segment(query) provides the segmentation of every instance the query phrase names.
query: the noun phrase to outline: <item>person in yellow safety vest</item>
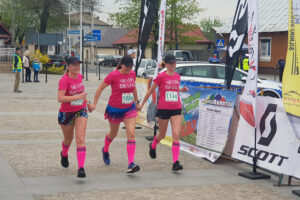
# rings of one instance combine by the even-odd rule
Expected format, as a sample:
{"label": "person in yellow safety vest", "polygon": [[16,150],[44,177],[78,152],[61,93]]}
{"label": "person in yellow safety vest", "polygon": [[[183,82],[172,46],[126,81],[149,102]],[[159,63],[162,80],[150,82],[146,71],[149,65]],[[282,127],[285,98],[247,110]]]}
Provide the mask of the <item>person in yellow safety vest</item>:
{"label": "person in yellow safety vest", "polygon": [[248,72],[249,68],[249,59],[247,55],[246,56],[243,60],[243,70]]}
{"label": "person in yellow safety vest", "polygon": [[15,73],[15,77],[14,92],[21,92],[21,90],[19,90],[20,74],[22,70],[22,63],[21,54],[21,50],[20,48],[16,48],[16,52],[13,56],[13,72]]}

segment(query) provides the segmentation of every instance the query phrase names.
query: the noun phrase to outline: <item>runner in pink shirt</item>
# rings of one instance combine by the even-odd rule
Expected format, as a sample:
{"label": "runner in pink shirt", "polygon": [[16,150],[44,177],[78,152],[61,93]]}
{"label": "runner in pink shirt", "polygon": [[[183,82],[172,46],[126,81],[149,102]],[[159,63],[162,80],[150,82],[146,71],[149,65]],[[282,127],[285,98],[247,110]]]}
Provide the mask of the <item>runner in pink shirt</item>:
{"label": "runner in pink shirt", "polygon": [[86,177],[84,166],[86,154],[85,135],[86,135],[87,119],[88,117],[86,105],[90,102],[86,99],[87,93],[84,92],[84,86],[82,82],[82,75],[78,72],[80,72],[80,61],[75,57],[70,57],[67,61],[68,64],[66,74],[60,79],[59,83],[58,94],[57,98],[61,105],[58,116],[58,122],[60,125],[63,132],[64,138],[62,143],[61,160],[61,165],[66,168],[69,166],[68,155],[68,151],[74,137],[74,128],[76,133],[77,158],[78,164],[78,172],[77,177],[83,178]]}
{"label": "runner in pink shirt", "polygon": [[172,150],[173,160],[172,171],[176,171],[184,169],[178,160],[179,155],[180,145],[179,138],[180,140],[181,122],[181,114],[182,106],[181,101],[179,95],[179,91],[184,92],[189,90],[185,87],[181,89],[180,87],[180,75],[175,72],[176,64],[176,58],[172,55],[167,55],[164,60],[165,65],[167,70],[158,74],[152,85],[146,94],[141,104],[137,106],[138,111],[142,109],[145,103],[158,85],[159,89],[159,93],[158,108],[156,115],[158,118],[159,130],[159,134],[156,135],[153,140],[149,145],[149,153],[151,158],[156,159],[156,147],[160,140],[165,137],[169,121],[171,121],[173,143],[172,144]]}
{"label": "runner in pink shirt", "polygon": [[136,107],[136,102],[138,102],[137,91],[135,86],[135,82],[136,76],[134,71],[132,71],[133,61],[130,56],[124,56],[121,61],[118,65],[116,70],[113,71],[106,77],[97,90],[95,95],[93,104],[91,104],[91,108],[90,112],[94,110],[102,92],[106,87],[110,85],[112,90],[107,107],[105,113],[105,119],[108,119],[110,126],[110,132],[106,135],[105,140],[105,144],[103,148],[102,147],[103,160],[106,165],[110,165],[109,151],[109,147],[112,141],[117,135],[120,123],[123,121],[125,125],[127,137],[128,170],[127,173],[132,173],[136,172],[140,170],[139,166],[134,163],[135,150],[136,146],[135,141],[135,129],[137,112]]}

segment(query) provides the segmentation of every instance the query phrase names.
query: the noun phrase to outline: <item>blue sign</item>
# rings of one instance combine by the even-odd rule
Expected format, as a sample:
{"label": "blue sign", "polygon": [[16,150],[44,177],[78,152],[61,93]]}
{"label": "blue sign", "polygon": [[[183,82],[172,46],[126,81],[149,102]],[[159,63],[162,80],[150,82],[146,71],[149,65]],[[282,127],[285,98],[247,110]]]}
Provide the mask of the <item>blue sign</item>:
{"label": "blue sign", "polygon": [[97,41],[101,41],[101,30],[92,30],[92,35],[97,38]]}
{"label": "blue sign", "polygon": [[84,34],[84,41],[89,41],[89,42],[93,41],[97,41],[97,38],[92,35],[86,34]]}
{"label": "blue sign", "polygon": [[69,30],[69,34],[80,34],[80,30]]}
{"label": "blue sign", "polygon": [[218,38],[216,47],[220,47],[220,48],[224,47],[224,39],[219,39]]}

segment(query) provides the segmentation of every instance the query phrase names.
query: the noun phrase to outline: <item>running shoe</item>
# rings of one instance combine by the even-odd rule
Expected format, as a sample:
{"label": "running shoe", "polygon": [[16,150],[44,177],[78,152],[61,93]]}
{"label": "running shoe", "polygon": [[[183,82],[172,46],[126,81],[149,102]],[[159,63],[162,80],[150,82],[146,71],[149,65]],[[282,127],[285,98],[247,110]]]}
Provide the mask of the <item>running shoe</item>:
{"label": "running shoe", "polygon": [[102,150],[103,160],[106,165],[110,165],[110,161],[109,154],[108,152],[104,152],[103,147]]}
{"label": "running shoe", "polygon": [[61,155],[61,164],[64,168],[68,168],[69,164],[68,157],[67,155],[66,157],[62,155],[62,151],[60,155]]}
{"label": "running shoe", "polygon": [[129,164],[128,167],[127,173],[134,173],[139,171],[140,169],[140,167],[132,162],[132,163]]}
{"label": "running shoe", "polygon": [[172,171],[175,171],[173,172],[178,171],[183,169],[183,166],[178,162],[180,161],[175,161],[177,162],[173,163]]}
{"label": "running shoe", "polygon": [[79,170],[78,168],[78,172],[77,177],[80,178],[85,178],[86,176],[86,174],[84,168],[80,168]]}
{"label": "running shoe", "polygon": [[152,146],[152,141],[149,145],[149,154],[152,159],[155,159],[156,157],[156,149],[153,149]]}

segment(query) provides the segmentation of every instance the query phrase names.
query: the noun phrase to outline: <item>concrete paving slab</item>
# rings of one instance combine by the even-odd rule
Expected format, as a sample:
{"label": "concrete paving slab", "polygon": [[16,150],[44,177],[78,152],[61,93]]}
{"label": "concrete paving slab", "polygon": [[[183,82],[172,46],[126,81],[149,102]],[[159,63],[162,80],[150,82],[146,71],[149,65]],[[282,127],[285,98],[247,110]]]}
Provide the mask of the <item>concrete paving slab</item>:
{"label": "concrete paving slab", "polygon": [[120,190],[113,190],[105,191],[101,192],[97,191],[78,193],[65,193],[53,195],[33,195],[38,200],[54,200],[71,199],[75,200],[88,199],[92,200],[101,199],[121,200],[126,199],[138,200],[142,199],[149,200],[158,200],[162,199],[169,200],[183,200],[181,199],[190,200],[198,199],[209,200],[229,200],[227,199],[236,200],[246,199],[249,200],[287,200],[287,198],[273,191],[259,186],[254,184],[240,184],[218,185],[210,186],[171,187],[158,188],[144,189]]}

